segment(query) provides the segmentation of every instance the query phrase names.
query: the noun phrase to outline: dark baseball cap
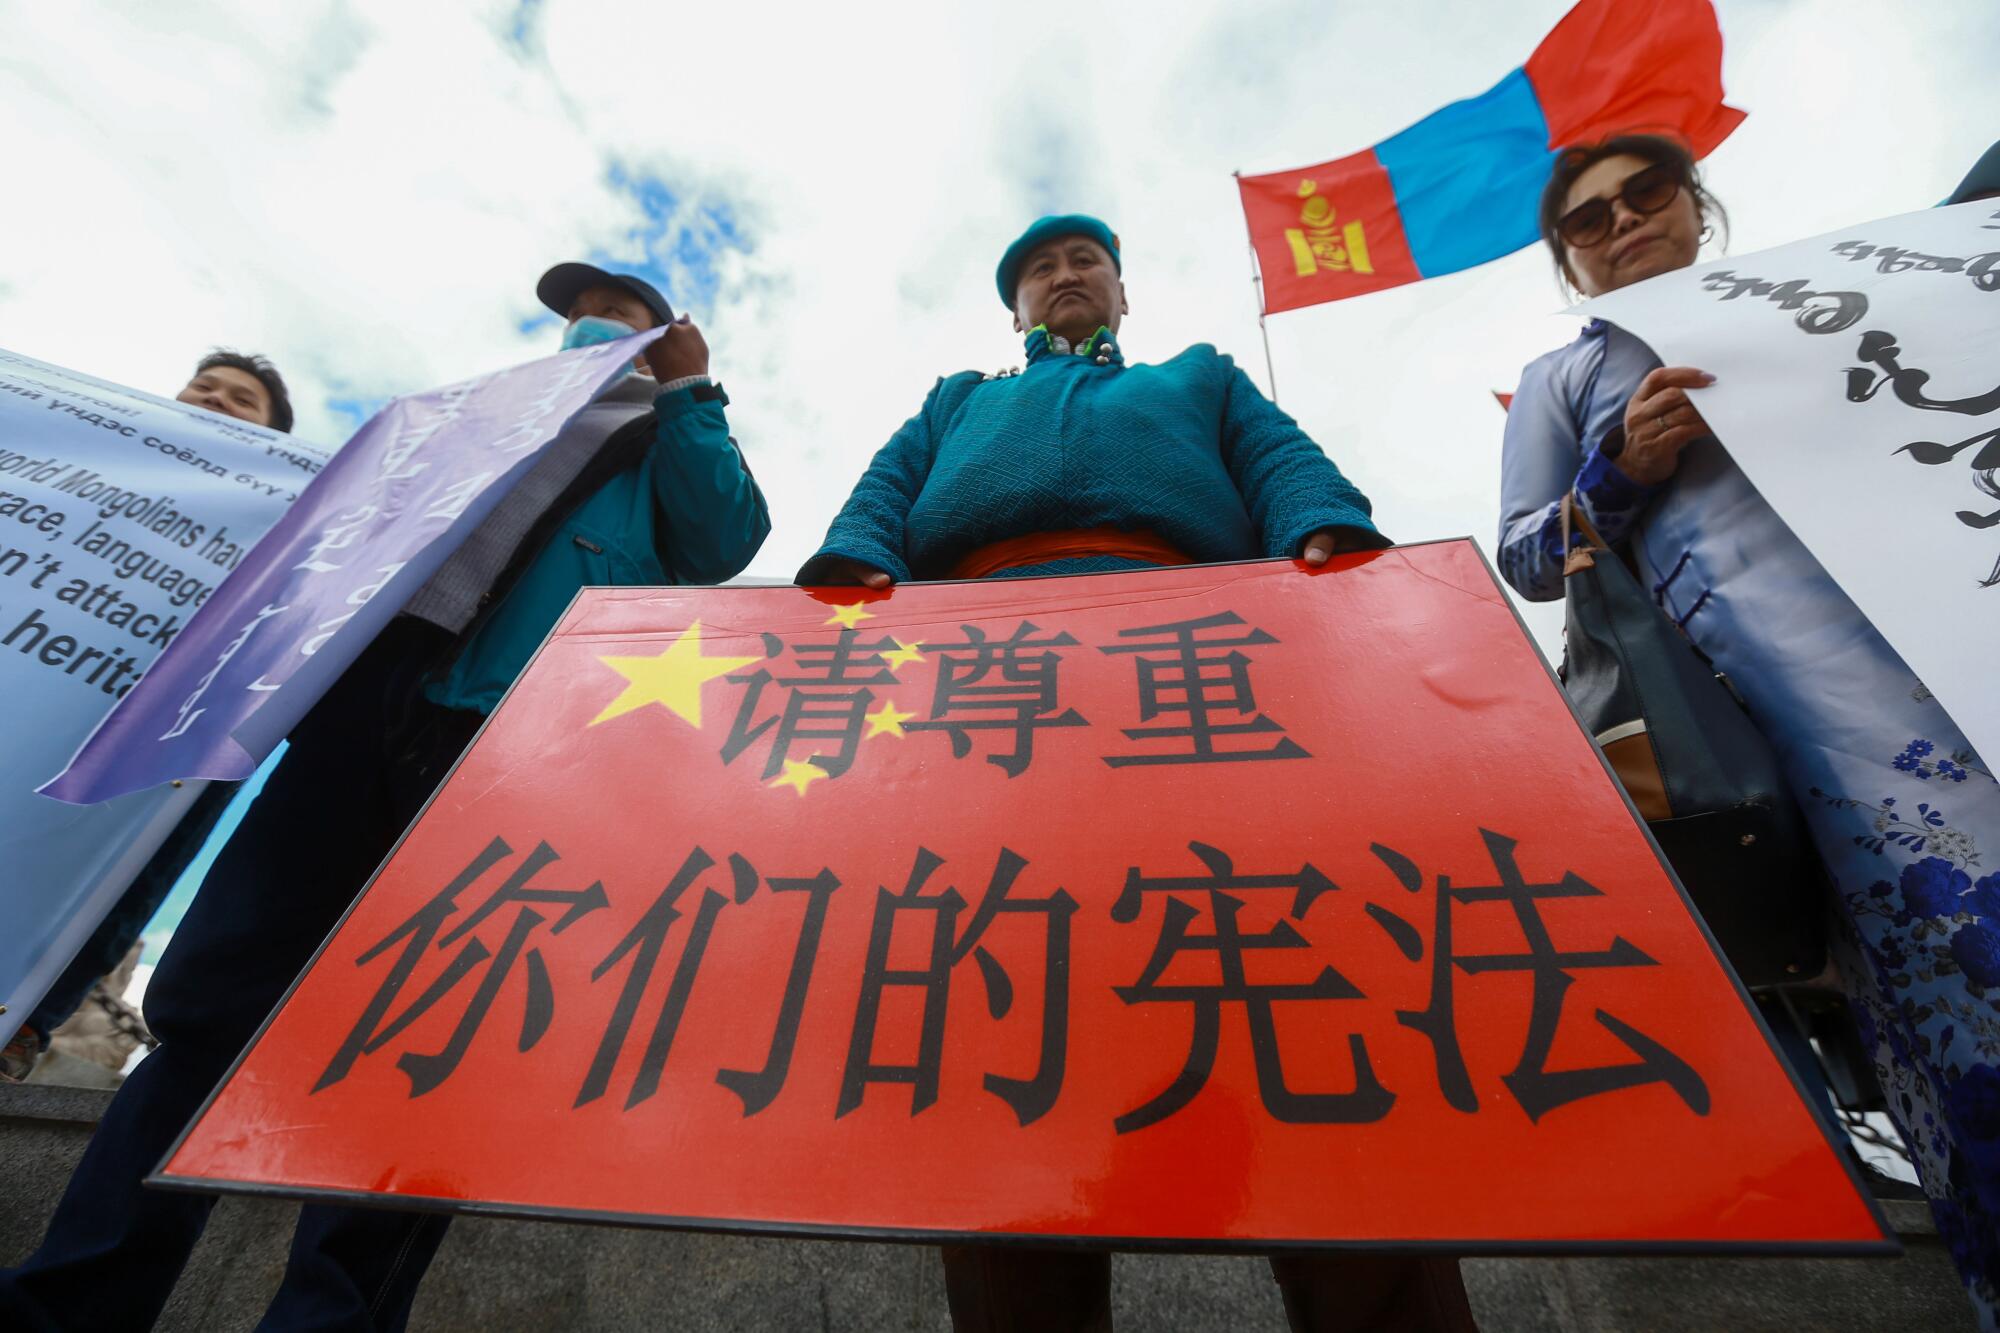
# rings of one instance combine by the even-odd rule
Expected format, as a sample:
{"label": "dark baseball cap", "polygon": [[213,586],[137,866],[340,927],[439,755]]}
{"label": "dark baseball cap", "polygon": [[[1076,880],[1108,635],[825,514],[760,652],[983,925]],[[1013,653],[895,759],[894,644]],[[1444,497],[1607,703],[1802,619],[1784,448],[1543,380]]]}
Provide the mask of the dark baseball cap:
{"label": "dark baseball cap", "polygon": [[566,262],[552,267],[539,280],[536,289],[538,300],[566,320],[577,297],[585,290],[595,285],[625,290],[641,301],[653,314],[661,325],[672,323],[675,317],[667,301],[654,286],[635,276],[611,273],[591,265],[579,262]]}

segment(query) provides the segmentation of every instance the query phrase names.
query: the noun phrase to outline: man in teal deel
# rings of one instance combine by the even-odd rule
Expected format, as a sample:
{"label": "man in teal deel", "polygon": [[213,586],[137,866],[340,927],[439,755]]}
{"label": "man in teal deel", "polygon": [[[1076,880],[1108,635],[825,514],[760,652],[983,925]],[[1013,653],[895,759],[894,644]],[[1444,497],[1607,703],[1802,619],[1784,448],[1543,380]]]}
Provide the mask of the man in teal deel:
{"label": "man in teal deel", "polygon": [[[1042,217],[1007,249],[998,267],[997,286],[1028,346],[1025,371],[996,378],[965,371],[940,380],[922,407],[877,454],[797,582],[885,587],[902,580],[1066,574],[1257,558],[1297,557],[1318,566],[1336,552],[1389,545],[1370,520],[1370,504],[1291,418],[1266,399],[1229,357],[1202,343],[1159,365],[1127,365],[1116,341],[1127,308],[1118,238],[1095,217]],[[1470,1333],[1475,1327],[1455,1259],[1450,1256],[1373,1253],[1274,1256],[1271,1261],[1293,1330],[1408,1329]],[[959,1333],[1107,1333],[1111,1326],[1109,1255],[1103,1251],[957,1244],[943,1250],[948,1303]]]}
{"label": "man in teal deel", "polygon": [[878,453],[798,580],[801,584],[860,583],[881,588],[897,580],[1052,574],[1269,557],[1300,557],[1319,565],[1335,551],[1386,546],[1370,519],[1370,504],[1291,418],[1266,399],[1231,358],[1202,343],[1159,365],[1127,365],[1116,340],[1127,307],[1118,239],[1101,220],[1071,215],[1041,218],[1008,247],[998,266],[997,286],[1026,342],[1028,365],[1020,374],[990,378],[968,370],[940,380],[922,407]]}

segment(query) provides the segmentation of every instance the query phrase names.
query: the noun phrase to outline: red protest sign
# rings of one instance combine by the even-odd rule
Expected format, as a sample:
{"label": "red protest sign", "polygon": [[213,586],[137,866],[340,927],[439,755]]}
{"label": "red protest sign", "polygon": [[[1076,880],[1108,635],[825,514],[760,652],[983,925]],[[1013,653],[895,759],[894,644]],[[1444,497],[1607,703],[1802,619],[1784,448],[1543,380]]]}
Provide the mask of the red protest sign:
{"label": "red protest sign", "polygon": [[888,594],[791,588],[594,590],[581,596],[451,777],[162,1168],[164,1183],[725,1229],[897,1236],[1035,1235],[1206,1248],[1381,1242],[1481,1248],[1882,1248],[1882,1232],[1470,543],[1450,542],[1340,558],[1322,572],[1282,561],[1053,579],[903,586]]}

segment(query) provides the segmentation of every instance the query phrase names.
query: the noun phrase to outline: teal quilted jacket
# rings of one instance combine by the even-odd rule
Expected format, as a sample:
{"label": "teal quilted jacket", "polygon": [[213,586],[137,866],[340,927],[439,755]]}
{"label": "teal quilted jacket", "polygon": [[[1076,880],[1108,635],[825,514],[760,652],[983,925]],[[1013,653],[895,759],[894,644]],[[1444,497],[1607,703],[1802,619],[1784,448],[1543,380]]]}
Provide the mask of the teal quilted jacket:
{"label": "teal quilted jacket", "polygon": [[[1364,546],[1387,545],[1371,523],[1369,502],[1289,416],[1266,399],[1231,358],[1202,343],[1159,365],[1127,365],[1105,329],[1073,350],[1039,327],[1027,336],[1028,365],[1021,374],[992,378],[968,371],[940,380],[919,410],[877,454],[797,581],[820,582],[832,557],[845,557],[905,580],[944,578],[962,556],[984,545],[1034,532],[1113,527],[1151,530],[1199,563],[1297,555],[1311,532],[1343,527]],[[1104,570],[1137,566],[1141,561],[1094,555],[1010,570],[1007,576]]]}
{"label": "teal quilted jacket", "polygon": [[742,571],[771,530],[766,501],[729,430],[724,411],[726,394],[702,401],[687,387],[656,394],[653,411],[637,418],[609,442],[592,467],[611,466],[609,476],[584,475],[587,492],[574,507],[550,513],[554,529],[476,626],[441,678],[427,687],[426,696],[444,706],[489,713],[582,587],[720,583]]}

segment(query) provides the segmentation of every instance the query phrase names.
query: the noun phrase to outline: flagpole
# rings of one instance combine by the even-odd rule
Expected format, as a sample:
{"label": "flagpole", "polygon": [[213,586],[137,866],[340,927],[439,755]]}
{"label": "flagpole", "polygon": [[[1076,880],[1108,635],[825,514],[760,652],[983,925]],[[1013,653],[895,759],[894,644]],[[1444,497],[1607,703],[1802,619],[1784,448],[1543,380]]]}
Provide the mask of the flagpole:
{"label": "flagpole", "polygon": [[[1258,322],[1263,348],[1273,404],[1277,403],[1274,367],[1266,323],[1261,275],[1254,243],[1254,237],[1246,212],[1245,221],[1253,288],[1258,312]],[[1239,185],[1239,204],[1241,199],[1241,175],[1238,171],[1231,173]]]}
{"label": "flagpole", "polygon": [[1271,389],[1271,400],[1275,406],[1277,402],[1277,397],[1274,369],[1264,314],[1260,308],[1258,323],[1263,342],[1263,347],[1267,365],[1267,376],[1269,380]]}

